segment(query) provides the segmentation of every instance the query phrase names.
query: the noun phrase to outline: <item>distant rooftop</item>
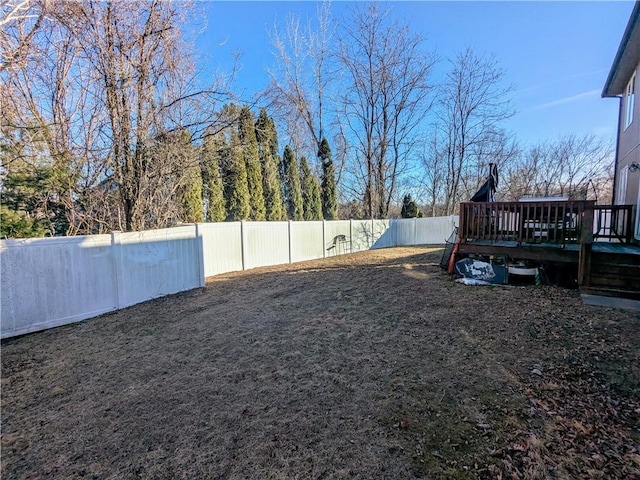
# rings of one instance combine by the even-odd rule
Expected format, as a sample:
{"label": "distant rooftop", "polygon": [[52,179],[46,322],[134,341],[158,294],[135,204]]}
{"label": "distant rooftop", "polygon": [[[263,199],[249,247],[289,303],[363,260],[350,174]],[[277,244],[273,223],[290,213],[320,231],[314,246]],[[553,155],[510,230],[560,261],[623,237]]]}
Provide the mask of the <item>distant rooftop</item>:
{"label": "distant rooftop", "polygon": [[549,197],[523,197],[518,200],[521,202],[540,202],[559,201],[563,202],[569,200],[568,197],[561,196],[561,197],[556,196],[553,196]]}

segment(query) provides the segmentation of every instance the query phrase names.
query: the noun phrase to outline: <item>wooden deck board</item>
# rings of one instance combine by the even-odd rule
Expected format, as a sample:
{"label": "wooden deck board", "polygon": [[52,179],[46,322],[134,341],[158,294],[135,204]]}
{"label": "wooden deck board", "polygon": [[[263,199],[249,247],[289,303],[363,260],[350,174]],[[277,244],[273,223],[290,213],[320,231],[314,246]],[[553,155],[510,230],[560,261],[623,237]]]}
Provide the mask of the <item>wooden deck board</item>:
{"label": "wooden deck board", "polygon": [[519,244],[513,241],[503,241],[495,242],[479,240],[478,241],[464,242],[459,245],[459,254],[465,254],[488,255],[506,255],[513,259],[544,261],[568,263],[576,263],[578,260],[579,246],[575,244],[571,244],[563,246],[555,244],[548,244],[544,243],[534,244]]}
{"label": "wooden deck board", "polygon": [[600,253],[623,254],[636,255],[640,256],[640,246],[634,245],[617,243],[601,242],[594,242],[593,247],[593,251]]}
{"label": "wooden deck board", "polygon": [[[460,243],[460,247],[476,252],[486,247],[486,251],[496,249],[510,249],[519,250],[523,249],[528,251],[573,252],[577,253],[579,250],[579,244],[569,244],[563,245],[548,243],[521,243],[514,241],[473,240]],[[640,256],[640,246],[634,245],[604,242],[594,242],[592,248],[594,253],[634,255]]]}

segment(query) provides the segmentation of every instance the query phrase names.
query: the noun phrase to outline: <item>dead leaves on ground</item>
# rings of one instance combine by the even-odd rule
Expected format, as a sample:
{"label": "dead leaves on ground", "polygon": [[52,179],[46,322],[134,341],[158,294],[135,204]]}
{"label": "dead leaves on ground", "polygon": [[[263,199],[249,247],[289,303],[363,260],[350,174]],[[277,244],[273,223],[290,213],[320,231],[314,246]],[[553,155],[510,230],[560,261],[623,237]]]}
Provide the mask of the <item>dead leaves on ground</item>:
{"label": "dead leaves on ground", "polygon": [[[586,335],[584,330],[572,335],[574,343],[564,359],[546,369],[544,375],[536,375],[529,379],[525,393],[531,403],[527,412],[527,429],[514,434],[510,445],[491,454],[501,462],[500,469],[495,465],[488,467],[494,478],[527,479],[558,478],[586,478],[595,479],[640,478],[640,403],[637,380],[631,371],[632,366],[617,361],[624,358],[627,363],[634,356],[626,352],[623,343],[606,342],[597,334]],[[611,381],[612,374],[617,377],[616,383]]]}

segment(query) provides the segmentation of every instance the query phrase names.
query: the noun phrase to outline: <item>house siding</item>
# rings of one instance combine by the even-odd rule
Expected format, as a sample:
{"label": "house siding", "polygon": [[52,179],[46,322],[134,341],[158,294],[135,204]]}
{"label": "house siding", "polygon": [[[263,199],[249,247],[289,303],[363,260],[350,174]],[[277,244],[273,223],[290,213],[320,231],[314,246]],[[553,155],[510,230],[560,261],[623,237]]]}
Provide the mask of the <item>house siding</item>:
{"label": "house siding", "polygon": [[[620,183],[621,171],[635,162],[640,164],[640,96],[638,95],[640,92],[640,62],[636,67],[637,73],[635,79],[635,96],[633,120],[626,129],[624,129],[625,109],[625,96],[621,97],[622,106],[619,113],[619,119],[620,133],[617,148],[618,153],[616,173],[616,190],[626,187]],[[638,186],[640,175],[640,171],[628,171],[626,190],[623,204],[636,204],[638,199]],[[614,203],[618,197],[618,192],[614,192]],[[631,77],[626,80],[629,81]]]}

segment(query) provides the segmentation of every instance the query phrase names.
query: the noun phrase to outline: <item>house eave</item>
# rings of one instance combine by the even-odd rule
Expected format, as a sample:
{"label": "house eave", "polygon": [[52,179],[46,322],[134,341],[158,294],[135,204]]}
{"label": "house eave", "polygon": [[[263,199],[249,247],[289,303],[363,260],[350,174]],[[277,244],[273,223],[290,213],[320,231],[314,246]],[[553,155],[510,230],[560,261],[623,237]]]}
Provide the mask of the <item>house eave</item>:
{"label": "house eave", "polygon": [[627,25],[611,68],[609,73],[602,93],[602,97],[615,97],[623,95],[627,84],[637,66],[640,59],[640,28],[638,28],[638,20],[640,16],[640,2],[636,2]]}

